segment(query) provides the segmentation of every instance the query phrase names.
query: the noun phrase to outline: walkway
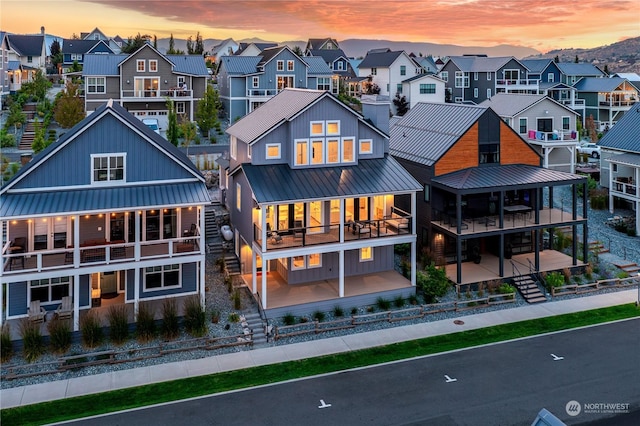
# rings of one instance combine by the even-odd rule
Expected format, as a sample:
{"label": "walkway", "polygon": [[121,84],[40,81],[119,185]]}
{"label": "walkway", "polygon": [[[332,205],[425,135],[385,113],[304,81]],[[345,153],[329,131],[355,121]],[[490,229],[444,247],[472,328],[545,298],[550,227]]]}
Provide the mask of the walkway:
{"label": "walkway", "polygon": [[482,313],[461,317],[464,325],[456,325],[452,319],[404,326],[280,346],[264,348],[169,364],[162,364],[58,381],[7,389],[0,391],[1,409],[109,391],[143,385],[252,367],[352,351],[405,341],[514,322],[558,315],[630,303],[637,301],[638,293],[636,289],[623,291],[551,302],[528,306]]}

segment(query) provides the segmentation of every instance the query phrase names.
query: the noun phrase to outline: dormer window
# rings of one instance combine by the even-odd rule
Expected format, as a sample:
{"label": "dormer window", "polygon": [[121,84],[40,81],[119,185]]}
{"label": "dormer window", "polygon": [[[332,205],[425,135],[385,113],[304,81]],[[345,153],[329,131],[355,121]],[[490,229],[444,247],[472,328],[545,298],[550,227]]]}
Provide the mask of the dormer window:
{"label": "dormer window", "polygon": [[91,156],[92,164],[92,183],[109,182],[125,182],[126,180],[125,165],[126,153],[116,153],[112,154],[96,154]]}
{"label": "dormer window", "polygon": [[143,60],[137,60],[136,63],[136,68],[137,72],[144,72],[145,70],[145,61]]}

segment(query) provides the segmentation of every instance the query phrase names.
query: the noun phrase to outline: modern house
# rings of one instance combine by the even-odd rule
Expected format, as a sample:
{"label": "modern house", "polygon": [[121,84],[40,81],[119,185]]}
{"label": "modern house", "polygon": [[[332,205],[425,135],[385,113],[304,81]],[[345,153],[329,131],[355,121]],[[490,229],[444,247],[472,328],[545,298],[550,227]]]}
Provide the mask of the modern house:
{"label": "modern house", "polygon": [[[417,230],[423,250],[428,247],[438,264],[446,265],[447,275],[456,284],[473,283],[580,265],[579,256],[585,260],[588,254],[587,227],[586,177],[540,167],[541,155],[491,109],[485,106],[431,103],[421,103],[415,106],[392,127],[390,133],[390,152],[423,186],[423,195],[417,203],[416,214]],[[573,244],[570,256],[548,249],[548,239],[545,235],[553,234],[553,229],[566,226],[571,229]],[[555,201],[554,192],[562,189],[571,194],[572,205]],[[577,206],[579,185],[583,187],[583,205],[581,213]],[[579,226],[582,232],[582,253],[578,254]]]}
{"label": "modern house", "polygon": [[125,42],[120,36],[110,37],[105,34],[100,29],[96,27],[90,32],[81,32],[80,39],[83,40],[101,41],[105,42],[114,53],[120,53],[121,49],[125,43]]}
{"label": "modern house", "polygon": [[[581,79],[591,77],[595,78],[606,77],[606,74],[597,67],[591,64],[587,63],[558,62],[560,63],[554,63],[555,67],[552,66],[545,74],[549,75],[552,71],[554,75],[554,80],[551,82],[558,81],[573,86]],[[555,68],[557,68],[559,74],[556,73]],[[549,79],[545,81],[550,81]]]}
{"label": "modern house", "polygon": [[7,76],[9,83],[9,89],[12,93],[20,90],[22,83],[32,81],[38,69],[44,74],[46,73],[47,59],[44,30],[42,27],[42,34],[36,35],[5,34],[3,48],[7,57]]}
{"label": "modern house", "polygon": [[221,57],[217,72],[220,98],[223,103],[225,112],[230,121],[234,121],[253,111],[270,99],[285,88],[305,88],[332,91],[332,79],[333,73],[321,57],[299,57],[288,46],[265,48],[259,55],[255,56],[234,55]]}
{"label": "modern house", "polygon": [[340,49],[331,44],[334,47],[330,49],[311,49],[306,52],[305,58],[315,57],[322,58],[332,72],[332,93],[338,94],[341,86],[349,96],[357,97],[361,95],[363,77],[358,77],[356,73],[353,69],[346,54]]}
{"label": "modern house", "polygon": [[448,94],[447,102],[478,104],[498,93],[538,93],[540,80],[528,78],[528,68],[514,57],[489,57],[482,55],[471,55],[467,56],[454,56],[450,57],[437,75],[446,82]]}
{"label": "modern house", "polygon": [[310,56],[312,51],[317,50],[333,50],[340,49],[339,45],[336,39],[330,38],[314,38],[312,39],[308,39],[304,52],[305,56]]}
{"label": "modern house", "polygon": [[[230,139],[230,164],[226,183],[231,222],[235,232],[235,252],[240,259],[245,280],[269,315],[309,313],[315,310],[329,310],[336,306],[348,307],[374,303],[378,297],[392,298],[415,293],[415,216],[416,194],[422,187],[389,155],[387,136],[327,91],[287,88],[227,129]],[[394,248],[395,244],[409,244],[411,248],[411,278],[407,279],[394,270]],[[407,210],[397,209],[398,198],[404,198]]]}
{"label": "modern house", "polygon": [[235,42],[232,38],[227,38],[211,48],[209,58],[212,62],[216,62],[222,56],[229,55],[233,55],[239,48],[239,44]]}
{"label": "modern house", "polygon": [[601,148],[601,167],[600,184],[609,189],[609,209],[611,213],[615,212],[616,202],[625,202],[635,213],[636,235],[640,235],[640,135],[640,103],[637,103],[619,119],[616,125],[607,132],[598,143]]}
{"label": "modern house", "polygon": [[0,111],[4,103],[4,98],[10,94],[9,75],[9,60],[8,49],[6,43],[7,33],[3,31],[0,31]]}
{"label": "modern house", "polygon": [[276,47],[278,46],[277,43],[252,43],[240,42],[237,51],[236,49],[235,55],[244,56],[257,56],[261,54],[263,50]]}
{"label": "modern house", "polygon": [[542,157],[542,167],[574,173],[575,172],[576,150],[579,138],[577,128],[578,113],[571,109],[544,95],[520,94],[510,94],[500,93],[480,104],[491,108],[516,132],[532,146]]}
{"label": "modern house", "polygon": [[171,99],[174,103],[177,114],[193,122],[197,103],[204,95],[209,74],[203,57],[199,55],[164,55],[149,44],[146,44],[131,54],[85,54],[82,74],[84,78],[85,110],[89,114],[109,99],[113,99],[138,118],[156,118],[161,129],[166,129],[168,120],[167,99]]}
{"label": "modern house", "polygon": [[89,39],[85,40],[73,39],[62,39],[62,45],[63,61],[61,65],[62,71],[64,73],[68,72],[74,63],[77,63],[82,66],[84,65],[84,56],[87,54],[114,54],[114,52],[104,40],[98,40],[98,41]]}
{"label": "modern house", "polygon": [[204,207],[210,200],[202,175],[182,152],[148,128],[116,102],[109,100],[24,166],[0,191],[0,216],[6,231],[0,259],[0,279],[2,283],[0,320],[27,318],[30,304],[36,301],[49,312],[57,308],[65,296],[72,298],[74,331],[78,329],[80,315],[104,303],[131,305],[136,313],[140,302],[164,299],[196,294],[204,301],[204,272],[205,252],[203,231]]}
{"label": "modern house", "polygon": [[409,107],[411,108],[420,102],[436,102],[445,103],[445,98],[446,88],[444,80],[432,74],[419,74],[402,81],[403,93],[409,103]]}
{"label": "modern house", "polygon": [[627,80],[619,77],[606,78],[592,77],[586,77],[579,80],[574,86],[577,92],[577,97],[584,101],[585,109],[583,119],[584,124],[588,117],[592,116],[596,124],[597,129],[604,131],[612,127],[620,118],[625,112],[630,110],[633,104],[639,100],[639,90]]}

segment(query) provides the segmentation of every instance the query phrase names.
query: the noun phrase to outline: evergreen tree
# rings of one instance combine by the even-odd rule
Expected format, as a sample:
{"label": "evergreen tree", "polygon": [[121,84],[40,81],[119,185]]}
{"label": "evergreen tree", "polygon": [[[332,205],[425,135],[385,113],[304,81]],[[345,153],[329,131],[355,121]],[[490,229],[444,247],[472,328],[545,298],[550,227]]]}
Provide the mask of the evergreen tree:
{"label": "evergreen tree", "polygon": [[301,47],[296,45],[292,50],[295,54],[301,57],[303,56],[303,52],[301,48],[299,48]]}
{"label": "evergreen tree", "polygon": [[195,55],[196,54],[203,55],[204,53],[204,47],[203,40],[201,34],[197,32],[194,50]]}
{"label": "evergreen tree", "polygon": [[31,147],[36,154],[40,152],[46,148],[51,143],[45,137],[45,133],[46,129],[44,127],[40,122],[36,120],[34,124],[35,131],[34,140]]}
{"label": "evergreen tree", "polygon": [[554,58],[554,62],[557,63],[561,62],[560,61],[559,57],[557,54]]}
{"label": "evergreen tree", "polygon": [[158,48],[157,41],[157,37],[155,34],[153,37],[153,46],[156,50]]}
{"label": "evergreen tree", "polygon": [[167,98],[168,120],[168,124],[166,134],[167,140],[176,146],[178,146],[178,128],[177,115],[175,110],[175,106],[173,100]]}
{"label": "evergreen tree", "polygon": [[195,115],[196,121],[201,131],[208,136],[211,129],[216,125],[217,121],[218,112],[220,108],[219,92],[210,85],[208,84],[203,98],[198,103]]}
{"label": "evergreen tree", "polygon": [[406,99],[406,96],[402,95],[398,92],[397,92],[395,97],[393,101],[393,103],[396,108],[397,114],[398,116],[402,116],[406,114],[407,113],[409,109],[409,105]]}
{"label": "evergreen tree", "polygon": [[133,39],[130,35],[125,45],[122,47],[121,52],[129,54],[135,52],[141,47],[152,37],[148,34],[142,35],[139,32]]}
{"label": "evergreen tree", "polygon": [[85,117],[84,107],[84,103],[79,94],[79,86],[69,81],[57,99],[55,104],[54,115],[55,120],[64,128],[71,128]]}
{"label": "evergreen tree", "polygon": [[579,63],[579,60],[578,55],[576,55],[574,61],[574,63]]}
{"label": "evergreen tree", "polygon": [[59,72],[58,67],[63,61],[63,55],[59,41],[55,38],[50,47],[50,50],[51,62],[55,69]]}
{"label": "evergreen tree", "polygon": [[190,55],[194,53],[194,48],[192,38],[190,35],[187,39],[186,45],[187,49],[187,54],[189,54]]}
{"label": "evergreen tree", "polygon": [[169,41],[169,47],[166,53],[169,54],[174,54],[176,53],[174,43],[175,43],[174,40],[173,34],[171,33]]}

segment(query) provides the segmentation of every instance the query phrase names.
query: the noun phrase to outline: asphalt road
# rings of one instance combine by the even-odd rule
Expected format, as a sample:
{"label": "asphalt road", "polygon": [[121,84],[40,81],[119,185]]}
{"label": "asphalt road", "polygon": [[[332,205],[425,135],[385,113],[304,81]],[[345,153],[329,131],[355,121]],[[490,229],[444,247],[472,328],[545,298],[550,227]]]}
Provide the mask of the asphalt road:
{"label": "asphalt road", "polygon": [[[640,424],[640,319],[622,322],[444,354],[308,379],[217,395],[78,421],[84,425],[372,425],[438,425],[530,425],[541,408],[546,408],[568,425],[580,424],[609,425]],[[569,401],[578,401],[582,410],[580,414],[571,417],[565,409]],[[630,404],[619,406],[626,413],[603,412],[602,404]]]}

